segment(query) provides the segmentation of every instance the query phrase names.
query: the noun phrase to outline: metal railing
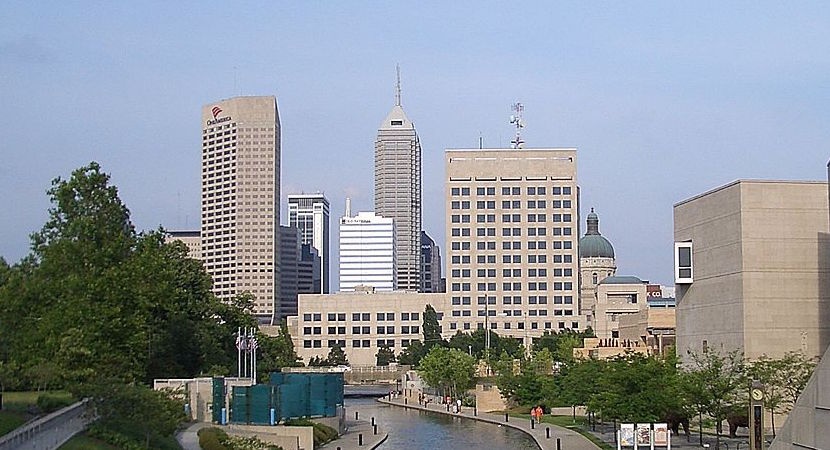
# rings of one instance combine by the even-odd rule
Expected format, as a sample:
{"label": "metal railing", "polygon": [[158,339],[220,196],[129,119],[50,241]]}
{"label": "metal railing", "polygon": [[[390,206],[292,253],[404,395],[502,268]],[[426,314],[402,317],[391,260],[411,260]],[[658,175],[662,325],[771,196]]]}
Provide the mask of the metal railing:
{"label": "metal railing", "polygon": [[56,449],[75,435],[84,430],[91,421],[87,413],[88,398],[42,417],[31,421],[5,435],[0,437],[0,450]]}

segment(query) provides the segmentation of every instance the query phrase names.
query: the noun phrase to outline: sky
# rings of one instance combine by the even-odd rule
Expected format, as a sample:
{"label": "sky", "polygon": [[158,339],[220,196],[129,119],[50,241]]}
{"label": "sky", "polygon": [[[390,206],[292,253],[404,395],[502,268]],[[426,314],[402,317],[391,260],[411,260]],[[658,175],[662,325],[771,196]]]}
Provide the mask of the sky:
{"label": "sky", "polygon": [[39,2],[6,0],[0,19],[0,255],[12,264],[29,253],[29,235],[45,224],[50,204],[46,193],[53,179],[96,160],[110,174],[138,229],[197,229],[199,225],[201,106],[237,95],[276,95],[282,127],[282,223],[288,222],[284,197],[289,193],[323,191],[331,202],[333,263],[331,276],[336,280],[337,219],[344,213],[345,196],[351,197],[353,211],[373,209],[373,150],[378,127],[394,104],[396,63],[401,67],[403,107],[417,129],[423,149],[423,227],[443,248],[444,241],[443,152],[452,148],[499,147],[508,147],[513,131],[508,121],[514,101],[523,103],[526,147],[576,147],[583,220],[593,206],[600,217],[600,230],[616,248],[618,273],[672,285],[673,204],[738,179],[826,180],[830,129],[830,2],[543,2],[435,1],[413,2],[348,1],[194,2]]}

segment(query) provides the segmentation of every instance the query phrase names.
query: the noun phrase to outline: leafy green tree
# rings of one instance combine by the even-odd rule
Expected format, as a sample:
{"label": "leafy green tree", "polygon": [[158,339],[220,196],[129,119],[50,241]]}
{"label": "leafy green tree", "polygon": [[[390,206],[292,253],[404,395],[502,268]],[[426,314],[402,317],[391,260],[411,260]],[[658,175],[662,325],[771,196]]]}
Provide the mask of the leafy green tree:
{"label": "leafy green tree", "polygon": [[73,172],[69,180],[55,179],[49,192],[52,203],[48,220],[40,231],[32,235],[32,253],[13,267],[0,262],[0,362],[13,363],[29,387],[46,388],[87,382],[97,378],[119,378],[127,382],[148,381],[156,377],[182,377],[195,376],[210,367],[235,367],[236,349],[233,341],[238,327],[256,325],[250,312],[250,297],[243,295],[229,302],[219,302],[211,292],[211,279],[200,263],[187,257],[187,250],[182,243],[167,244],[163,229],[137,234],[130,221],[128,210],[96,162]]}
{"label": "leafy green tree", "polygon": [[414,368],[418,366],[421,360],[425,356],[426,352],[424,345],[419,340],[414,340],[398,355],[398,360],[399,364],[408,365],[412,366]]}
{"label": "leafy green tree", "polygon": [[314,356],[309,359],[308,366],[311,367],[318,367],[327,366],[329,365],[328,360],[319,356]]}
{"label": "leafy green tree", "polygon": [[746,389],[745,366],[742,353],[733,351],[723,354],[712,350],[699,353],[689,351],[689,362],[686,371],[684,386],[687,397],[693,404],[698,405],[699,410],[706,413],[716,421],[716,450],[720,450],[720,436],[722,429],[722,422],[730,412],[733,406],[746,403]]}
{"label": "leafy green tree", "polygon": [[386,346],[381,346],[378,350],[376,357],[376,366],[389,366],[390,363],[394,363],[396,360],[395,354],[393,350]]}
{"label": "leafy green tree", "polygon": [[569,363],[574,361],[573,349],[582,346],[584,337],[593,337],[593,331],[589,327],[585,332],[581,332],[568,329],[558,333],[546,331],[540,338],[535,340],[533,347],[533,351],[538,351],[544,348],[551,352],[555,361],[561,363]]}
{"label": "leafy green tree", "polygon": [[330,348],[329,354],[326,359],[327,365],[331,366],[348,365],[349,362],[345,353],[343,349],[340,345],[335,345]]}
{"label": "leafy green tree", "polygon": [[516,368],[516,360],[505,351],[496,365],[497,374],[496,382],[503,397],[519,405],[528,406],[538,405],[553,406],[561,404],[559,380],[553,376],[553,357],[547,349],[543,349],[533,354],[531,358],[522,357],[519,361],[518,372]]}
{"label": "leafy green tree", "polygon": [[145,448],[150,448],[150,441],[153,435],[172,436],[179,424],[186,420],[184,412],[184,399],[171,392],[156,391],[144,386],[135,384],[124,384],[119,380],[108,380],[76,386],[74,394],[79,397],[90,398],[98,418],[97,425],[117,432],[136,429],[141,430]]}
{"label": "leafy green tree", "polygon": [[[456,334],[452,336],[447,345],[450,348],[455,348],[462,351],[470,353],[479,360],[485,358],[485,352],[487,331],[482,327],[470,333],[464,333],[459,330]],[[524,352],[521,343],[516,339],[509,337],[503,337],[490,329],[490,355],[500,355],[504,353],[517,358],[522,356]]]}
{"label": "leafy green tree", "polygon": [[763,385],[765,393],[764,402],[765,407],[769,410],[773,432],[775,438],[775,413],[785,414],[790,411],[806,385],[815,367],[815,362],[800,352],[788,352],[782,358],[774,359],[764,356],[748,364],[747,369],[748,378],[760,381]]}
{"label": "leafy green tree", "polygon": [[302,362],[296,353],[289,333],[285,321],[282,321],[277,336],[269,336],[261,333],[257,333],[257,338],[259,345],[257,352],[258,359],[257,368],[262,381],[267,381],[270,372],[274,372],[286,367],[297,367],[302,366]]}
{"label": "leafy green tree", "polygon": [[576,406],[588,406],[593,394],[600,392],[600,381],[605,368],[605,361],[594,359],[587,359],[585,360],[578,360],[567,365],[560,371],[561,399],[562,402],[572,407],[572,412],[575,420]]}
{"label": "leafy green tree", "polygon": [[440,389],[447,395],[455,397],[472,387],[474,383],[475,359],[466,353],[457,349],[449,349],[435,345],[420,362],[418,372],[429,385]]}
{"label": "leafy green tree", "polygon": [[784,397],[786,407],[785,412],[790,411],[794,406],[798,398],[806,386],[815,369],[817,363],[816,360],[808,358],[802,353],[798,352],[789,352],[784,355],[781,361]]}
{"label": "leafy green tree", "polygon": [[424,340],[423,345],[427,352],[433,347],[437,345],[442,346],[446,344],[441,335],[441,330],[437,313],[431,305],[427,304],[423,313],[422,326]]}
{"label": "leafy green tree", "polygon": [[614,419],[633,422],[652,422],[660,420],[669,411],[675,411],[680,405],[677,390],[676,376],[677,370],[674,358],[664,358],[636,353],[628,353],[606,361],[599,381],[598,392],[590,397],[589,404],[590,409],[601,412],[604,419]]}

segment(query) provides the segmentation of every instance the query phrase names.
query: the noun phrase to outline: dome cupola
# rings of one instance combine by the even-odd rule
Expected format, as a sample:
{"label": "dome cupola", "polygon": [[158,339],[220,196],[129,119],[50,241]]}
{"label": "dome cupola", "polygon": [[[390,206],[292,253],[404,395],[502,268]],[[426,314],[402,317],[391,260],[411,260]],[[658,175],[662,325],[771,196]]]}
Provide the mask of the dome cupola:
{"label": "dome cupola", "polygon": [[614,249],[610,242],[599,233],[599,219],[593,208],[587,217],[587,232],[579,241],[579,258],[614,258]]}

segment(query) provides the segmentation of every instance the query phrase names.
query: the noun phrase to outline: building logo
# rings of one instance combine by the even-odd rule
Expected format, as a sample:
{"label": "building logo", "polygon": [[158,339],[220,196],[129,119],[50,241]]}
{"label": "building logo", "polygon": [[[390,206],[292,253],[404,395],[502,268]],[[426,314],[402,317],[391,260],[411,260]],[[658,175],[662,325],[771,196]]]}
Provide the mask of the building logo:
{"label": "building logo", "polygon": [[231,116],[219,118],[217,117],[224,111],[220,107],[215,106],[210,110],[214,118],[213,120],[207,120],[207,126],[215,125],[219,123],[226,122],[231,120]]}

